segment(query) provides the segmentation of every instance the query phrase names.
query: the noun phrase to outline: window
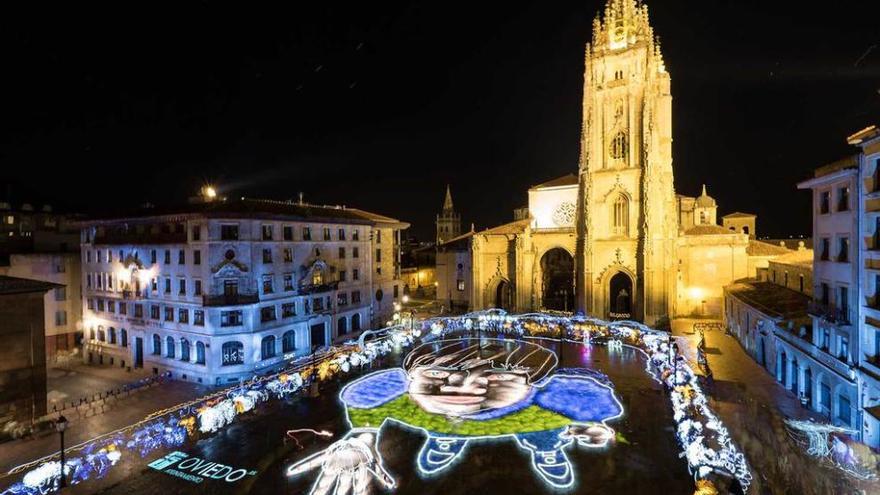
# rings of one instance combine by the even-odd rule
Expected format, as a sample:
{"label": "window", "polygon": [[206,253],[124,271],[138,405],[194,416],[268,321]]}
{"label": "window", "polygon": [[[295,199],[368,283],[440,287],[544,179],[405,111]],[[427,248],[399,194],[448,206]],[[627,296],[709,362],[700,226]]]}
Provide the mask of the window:
{"label": "window", "polygon": [[302,239],[306,241],[310,241],[311,239],[311,231],[310,227],[303,227],[302,230]]}
{"label": "window", "polygon": [[159,305],[151,305],[150,309],[151,319],[158,320],[160,317],[160,309]]}
{"label": "window", "polygon": [[175,358],[175,342],[173,337],[169,336],[166,339],[166,351],[165,356],[168,358]]}
{"label": "window", "polygon": [[[92,255],[91,251],[87,251],[86,254],[86,262],[91,264],[92,258],[91,254]],[[10,216],[9,218],[11,218]]]}
{"label": "window", "polygon": [[395,284],[393,287],[393,298],[396,299],[399,297],[399,286]]}
{"label": "window", "polygon": [[95,304],[93,299],[89,298],[87,300],[87,309],[91,310],[95,310]]}
{"label": "window", "polygon": [[102,342],[106,342],[106,333],[103,326],[98,326],[98,340]]}
{"label": "window", "polygon": [[267,336],[262,339],[261,344],[261,357],[263,360],[272,358],[276,356],[275,346],[276,340],[274,336]]}
{"label": "window", "polygon": [[103,261],[103,252],[100,250],[96,250],[96,262],[98,263],[102,263]]}
{"label": "window", "polygon": [[124,302],[119,302],[118,307],[120,316],[121,315],[127,315],[128,311],[127,310],[128,305]]}
{"label": "window", "polygon": [[851,425],[851,403],[848,397],[843,395],[839,395],[838,415],[838,419],[842,422],[847,425]]}
{"label": "window", "polygon": [[67,300],[66,291],[66,287],[59,287],[54,289],[54,300],[57,301],[65,301]]}
{"label": "window", "polygon": [[343,335],[347,333],[348,332],[347,325],[347,319],[343,316],[338,319],[337,324],[337,335]]}
{"label": "window", "polygon": [[170,294],[171,292],[171,280],[170,278],[166,278],[165,280],[164,289],[165,294]]}
{"label": "window", "polygon": [[804,291],[804,284],[805,280],[803,275],[799,275],[799,292],[803,293]]}
{"label": "window", "polygon": [[152,251],[151,249],[151,257],[150,255],[151,264],[155,265],[157,262],[157,252],[154,248]]}
{"label": "window", "polygon": [[173,322],[174,320],[174,308],[172,307],[165,307],[164,310],[164,320],[167,322]]}
{"label": "window", "polygon": [[153,342],[152,347],[152,354],[155,355],[160,355],[161,353],[161,339],[159,335],[158,334],[154,334],[152,338]]}
{"label": "window", "polygon": [[178,311],[178,322],[181,323],[188,323],[189,321],[189,310],[186,308],[179,308]]}
{"label": "window", "polygon": [[184,265],[185,263],[185,250],[181,249],[178,253],[178,264],[180,265]]}
{"label": "window", "polygon": [[111,274],[107,274],[107,290],[113,291],[113,275]]}
{"label": "window", "polygon": [[274,292],[273,281],[273,275],[267,274],[262,276],[262,290],[264,294],[270,294]]}
{"label": "window", "polygon": [[221,240],[239,240],[239,229],[238,225],[230,224],[221,225]]}
{"label": "window", "polygon": [[273,240],[273,226],[271,225],[262,225],[262,240],[266,241],[270,241]]}
{"label": "window", "polygon": [[361,296],[360,291],[352,291],[351,294],[351,301],[354,305],[361,302]]}
{"label": "window", "polygon": [[458,279],[457,282],[457,290],[460,291],[464,291],[465,289],[465,281],[462,279]]}
{"label": "window", "polygon": [[838,309],[840,310],[842,318],[846,321],[849,322],[848,313],[848,287],[844,286],[838,287]]}
{"label": "window", "polygon": [[345,257],[345,247],[339,247],[338,250],[338,255],[339,259],[344,259]]}
{"label": "window", "polygon": [[820,257],[820,261],[826,261],[830,260],[830,238],[821,238]]}
{"label": "window", "polygon": [[820,214],[828,214],[830,211],[830,191],[821,191],[820,194],[820,203],[819,207],[820,211]]}
{"label": "window", "polygon": [[116,344],[117,342],[117,338],[116,331],[114,327],[108,327],[108,342],[111,344]]}
{"label": "window", "polygon": [[284,248],[283,251],[283,258],[285,263],[289,263],[293,262],[292,248]]}
{"label": "window", "polygon": [[103,312],[105,309],[105,301],[102,299],[97,299],[97,311],[99,311]]}
{"label": "window", "polygon": [[376,229],[375,234],[376,243],[379,244],[381,243],[381,230],[377,230]]}
{"label": "window", "polygon": [[204,312],[203,310],[195,309],[193,315],[193,320],[194,325],[200,326],[204,326]]}
{"label": "window", "polygon": [[352,270],[352,280],[359,280],[359,269],[356,268]]}
{"label": "window", "polygon": [[144,313],[143,310],[143,305],[139,304],[135,304],[134,307],[134,316],[137,318],[143,318]]}
{"label": "window", "polygon": [[157,292],[158,292],[158,280],[157,278],[153,278],[151,282],[151,288],[154,293]]}
{"label": "window", "polygon": [[284,318],[296,316],[295,303],[283,303],[282,306],[282,317]]}
{"label": "window", "polygon": [[838,358],[844,361],[848,360],[849,352],[849,344],[847,336],[842,335],[839,337],[838,354]]}
{"label": "window", "polygon": [[356,331],[360,331],[361,327],[360,320],[360,315],[359,313],[355,313],[351,318],[351,331],[355,332]]}
{"label": "window", "polygon": [[343,241],[346,239],[345,231],[344,228],[339,228],[338,231],[338,240]]}
{"label": "window", "polygon": [[107,308],[108,312],[113,313],[115,313],[115,301],[111,300],[108,300],[107,303]]}
{"label": "window", "polygon": [[839,240],[838,252],[837,261],[847,263],[845,262],[849,262],[849,242],[848,237],[840,237]]}
{"label": "window", "polygon": [[293,279],[292,274],[284,274],[283,277],[284,291],[292,291],[294,290]]}
{"label": "window", "polygon": [[282,352],[286,353],[295,351],[296,347],[295,340],[296,335],[294,331],[291,330],[286,332],[282,336]]}
{"label": "window", "polygon": [[347,275],[346,270],[340,270],[338,273],[338,280],[341,282],[347,281],[346,280]]}
{"label": "window", "polygon": [[201,238],[201,229],[199,225],[193,225],[191,228],[191,240],[194,241],[199,241]]}
{"label": "window", "polygon": [[87,288],[92,288],[92,276],[91,274],[87,274],[86,277],[86,282]]}
{"label": "window", "polygon": [[200,341],[196,343],[196,364],[205,364],[205,347],[204,343]]}
{"label": "window", "polygon": [[352,236],[351,236],[353,241],[359,241],[359,231],[358,229],[354,229],[352,232]]}
{"label": "window", "polygon": [[619,131],[615,136],[612,141],[611,146],[611,157],[617,160],[623,159],[626,157],[627,147],[627,142],[626,135],[623,131]]}
{"label": "window", "polygon": [[262,260],[264,264],[268,264],[272,263],[272,252],[270,248],[264,248],[262,251]]}
{"label": "window", "polygon": [[201,263],[201,251],[199,250],[194,250],[193,253],[193,264],[196,265],[200,265]]}
{"label": "window", "polygon": [[181,350],[180,360],[186,362],[190,362],[190,344],[187,339],[181,338],[180,342]]}
{"label": "window", "polygon": [[376,250],[376,254],[375,259],[376,263],[381,263],[382,260],[381,257],[382,252],[381,249],[377,248]]}
{"label": "window", "polygon": [[242,319],[242,311],[239,310],[235,311],[225,311],[221,312],[221,327],[241,326],[243,324]]}
{"label": "window", "polygon": [[819,347],[823,350],[827,352],[830,346],[830,330],[827,328],[822,328],[821,332],[820,337]]}
{"label": "window", "polygon": [[820,287],[821,303],[825,306],[829,305],[830,299],[830,288],[827,283],[823,282]]}
{"label": "window", "polygon": [[786,287],[788,287],[789,280],[789,276],[788,271],[785,271],[784,274],[784,279],[783,277],[784,283],[782,284]]}
{"label": "window", "polygon": [[239,342],[236,341],[232,342],[227,342],[222,345],[222,365],[224,366],[242,364],[244,355],[243,350],[243,344]]}
{"label": "window", "polygon": [[304,310],[304,314],[309,314],[310,312],[310,303],[308,299],[305,299],[303,302]]}
{"label": "window", "polygon": [[312,301],[312,305],[313,309],[315,312],[319,312],[324,310],[323,298],[317,297],[319,298],[314,298]]}
{"label": "window", "polygon": [[197,296],[201,296],[203,292],[202,291],[202,281],[198,279],[197,279],[195,280],[194,281],[194,295]]}
{"label": "window", "polygon": [[352,250],[352,257],[355,258],[359,258],[359,248],[357,247],[353,247]]}
{"label": "window", "polygon": [[324,227],[323,230],[323,240],[328,241],[332,240],[331,239],[330,232],[330,228],[328,227]]}
{"label": "window", "polygon": [[849,186],[839,187],[837,193],[837,211],[845,211],[849,210]]}
{"label": "window", "polygon": [[181,295],[186,295],[186,280],[184,279],[179,279],[178,283],[179,287],[178,294]]}
{"label": "window", "polygon": [[348,304],[348,294],[344,292],[339,292],[337,295],[337,306],[344,306]]}
{"label": "window", "polygon": [[[613,204],[612,223],[612,232],[614,235],[623,236],[628,235],[628,223],[629,219],[628,204],[627,198],[623,194],[619,194]],[[705,223],[705,222],[701,215],[701,223]]]}
{"label": "window", "polygon": [[128,347],[128,341],[127,330],[123,328],[121,329],[120,330],[120,345],[123,347]]}
{"label": "window", "polygon": [[293,239],[293,227],[288,225],[284,225],[282,229],[283,233],[283,240],[286,241],[292,241]]}
{"label": "window", "polygon": [[55,313],[55,325],[58,326],[65,326],[67,323],[67,314],[65,310],[57,310]]}
{"label": "window", "polygon": [[269,306],[261,307],[260,311],[261,317],[261,322],[267,322],[274,321],[276,318],[275,309],[275,305]]}
{"label": "window", "polygon": [[171,254],[170,250],[165,250],[164,253],[164,264],[169,265],[167,264],[171,264]]}

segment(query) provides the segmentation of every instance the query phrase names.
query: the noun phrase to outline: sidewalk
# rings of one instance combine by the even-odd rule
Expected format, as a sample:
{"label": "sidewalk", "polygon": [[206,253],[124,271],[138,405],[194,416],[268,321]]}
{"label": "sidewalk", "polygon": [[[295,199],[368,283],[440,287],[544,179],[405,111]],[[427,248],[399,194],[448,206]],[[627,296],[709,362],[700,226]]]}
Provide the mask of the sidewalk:
{"label": "sidewalk", "polygon": [[[728,429],[735,444],[745,455],[754,477],[750,493],[796,493],[806,495],[836,493],[854,493],[856,483],[839,470],[831,468],[806,453],[804,447],[793,441],[784,422],[787,418],[812,419],[822,423],[827,422],[822,416],[803,407],[795,395],[776,382],[774,377],[749,356],[734,337],[726,335],[723,330],[709,330],[704,332],[707,361],[714,377],[714,385],[709,391],[710,405]],[[687,357],[695,356],[699,334],[692,331],[694,323],[701,320],[682,319],[673,321],[672,328],[680,347],[686,342],[690,348]]]}
{"label": "sidewalk", "polygon": [[151,376],[148,370],[142,369],[135,369],[130,372],[120,368],[110,367],[89,366],[82,363],[73,363],[66,366],[52,366],[47,371],[47,390],[48,408],[51,413],[53,404],[57,404],[60,408],[63,402],[75,402],[82,398],[88,398],[96,394],[114,390],[123,386]]}
{"label": "sidewalk", "polygon": [[[76,445],[87,440],[137,422],[154,412],[206,395],[211,390],[204,386],[187,382],[169,381],[143,393],[137,394],[122,400],[108,413],[85,418],[71,425],[65,433],[65,442],[68,447]],[[11,468],[57,452],[59,447],[59,438],[55,433],[46,435],[0,443],[0,476],[6,474]],[[0,490],[11,480],[0,479]],[[131,376],[126,373],[125,377]]]}

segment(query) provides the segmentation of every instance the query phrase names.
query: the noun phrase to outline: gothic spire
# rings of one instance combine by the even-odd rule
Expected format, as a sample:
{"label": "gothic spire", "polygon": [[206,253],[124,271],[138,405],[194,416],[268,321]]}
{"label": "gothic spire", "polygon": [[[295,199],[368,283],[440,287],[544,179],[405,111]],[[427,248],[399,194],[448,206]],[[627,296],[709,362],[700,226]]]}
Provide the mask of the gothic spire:
{"label": "gothic spire", "polygon": [[445,212],[449,211],[453,211],[453,203],[449,184],[447,184],[447,187],[446,194],[443,207],[443,211]]}

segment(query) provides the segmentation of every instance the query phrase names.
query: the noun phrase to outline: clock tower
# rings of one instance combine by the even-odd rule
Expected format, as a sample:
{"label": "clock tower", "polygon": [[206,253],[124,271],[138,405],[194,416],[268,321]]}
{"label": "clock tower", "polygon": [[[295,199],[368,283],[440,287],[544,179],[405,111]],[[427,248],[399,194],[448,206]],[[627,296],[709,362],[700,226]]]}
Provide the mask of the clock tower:
{"label": "clock tower", "polygon": [[611,319],[636,319],[652,325],[665,322],[672,313],[675,273],[675,240],[678,234],[671,154],[672,139],[670,77],[665,67],[659,44],[649,23],[647,6],[635,0],[608,0],[604,10],[593,22],[592,42],[586,45],[580,164],[578,178],[575,263],[577,308],[588,314]]}

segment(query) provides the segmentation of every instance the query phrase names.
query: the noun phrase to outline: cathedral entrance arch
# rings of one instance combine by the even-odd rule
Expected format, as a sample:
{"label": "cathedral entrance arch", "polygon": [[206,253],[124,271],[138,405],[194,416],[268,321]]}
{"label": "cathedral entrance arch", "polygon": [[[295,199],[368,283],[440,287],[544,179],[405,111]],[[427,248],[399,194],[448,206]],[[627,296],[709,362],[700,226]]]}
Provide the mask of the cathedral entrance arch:
{"label": "cathedral entrance arch", "polygon": [[609,285],[609,317],[612,319],[632,319],[633,283],[629,275],[623,272],[619,272],[610,278]]}
{"label": "cathedral entrance arch", "polygon": [[542,275],[542,295],[543,305],[545,309],[569,312],[574,310],[574,260],[571,254],[563,248],[554,248],[549,250],[541,257],[540,264]]}
{"label": "cathedral entrance arch", "polygon": [[510,283],[505,280],[501,280],[497,285],[495,292],[495,298],[494,307],[508,311],[512,311],[512,292]]}

